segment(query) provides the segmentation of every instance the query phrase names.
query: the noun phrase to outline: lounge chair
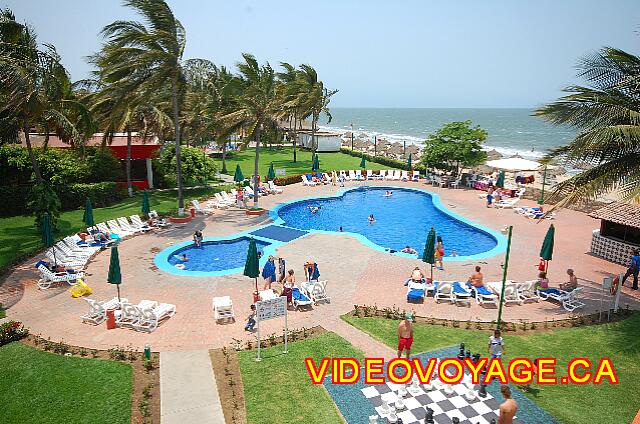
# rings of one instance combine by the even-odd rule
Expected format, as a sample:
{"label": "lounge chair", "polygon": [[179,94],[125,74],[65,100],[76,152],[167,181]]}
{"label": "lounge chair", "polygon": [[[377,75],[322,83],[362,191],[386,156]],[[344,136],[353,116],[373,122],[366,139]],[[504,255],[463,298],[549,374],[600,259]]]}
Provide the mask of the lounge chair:
{"label": "lounge chair", "polygon": [[204,215],[213,213],[213,209],[208,208],[204,208],[202,207],[197,199],[193,199],[195,200],[192,200],[192,204],[198,213],[200,213]]}
{"label": "lounge chair", "polygon": [[407,302],[419,302],[424,301],[427,286],[426,281],[420,282],[411,281],[408,285],[407,292]]}
{"label": "lounge chair", "polygon": [[313,301],[304,293],[297,287],[292,287],[292,301],[294,309],[298,310],[302,306],[313,306]]}
{"label": "lounge chair", "polygon": [[359,181],[364,180],[365,180],[365,178],[362,174],[362,171],[360,170],[355,170],[356,179]]}
{"label": "lounge chair", "polygon": [[306,175],[302,175],[301,177],[303,185],[304,186],[315,186],[318,184],[308,179]]}
{"label": "lounge chair", "polygon": [[140,319],[132,325],[134,329],[141,331],[153,332],[162,321],[175,315],[176,311],[176,306],[172,304],[160,303],[155,307],[147,309],[135,307],[141,314]]}
{"label": "lounge chair", "polygon": [[467,287],[471,290],[471,292],[475,298],[477,304],[492,304],[497,305],[499,300],[498,296],[486,287],[484,286],[479,287],[475,287],[469,283],[467,283]]}
{"label": "lounge chair", "polygon": [[78,278],[83,278],[85,273],[81,272],[72,273],[66,272],[62,272],[56,273],[48,269],[44,264],[41,264],[37,267],[41,274],[41,278],[38,280],[37,284],[40,289],[46,289],[50,288],[53,283],[64,282],[70,285],[75,285]]}
{"label": "lounge chair", "polygon": [[521,305],[522,301],[520,297],[517,289],[517,285],[514,283],[506,283],[504,290],[504,296],[503,300],[505,304],[514,303]]}
{"label": "lounge chair", "polygon": [[137,215],[132,215],[128,218],[131,220],[132,226],[134,228],[136,228],[144,232],[149,232],[152,228],[146,223],[142,222],[141,218]]}
{"label": "lounge chair", "polygon": [[259,291],[259,298],[264,301],[267,300],[271,300],[277,298],[278,296],[272,289],[268,289],[268,290]]}
{"label": "lounge chair", "polygon": [[108,220],[107,223],[108,227],[115,233],[121,236],[122,237],[126,237],[134,234],[134,232],[121,228],[117,221],[115,219],[113,220]]}
{"label": "lounge chair", "polygon": [[455,296],[453,295],[453,291],[452,282],[447,282],[441,281],[443,282],[436,282],[437,286],[434,295],[434,299],[438,304],[442,300],[450,301],[451,303],[455,302]]}
{"label": "lounge chair", "polygon": [[473,296],[470,290],[463,284],[459,282],[454,282],[452,285],[452,289],[453,295],[455,299],[455,303],[467,303],[470,307],[470,301]]}
{"label": "lounge chair", "polygon": [[269,181],[268,184],[269,190],[276,194],[280,194],[284,192],[284,188],[276,186],[274,182],[273,181]]}
{"label": "lounge chair", "polygon": [[327,280],[321,280],[323,281],[318,281],[312,284],[308,287],[307,293],[309,298],[311,298],[316,306],[319,302],[324,301],[330,303],[330,298],[326,291]]}
{"label": "lounge chair", "polygon": [[[541,211],[540,207],[526,207],[522,208],[514,207],[513,209],[515,213],[523,214],[530,213],[541,212]],[[485,195],[483,195],[483,198],[487,196]]]}
{"label": "lounge chair", "polygon": [[536,293],[535,288],[538,280],[530,280],[524,282],[517,285],[517,289],[519,298],[525,303],[529,300],[533,300],[537,302],[540,298]]}
{"label": "lounge chair", "polygon": [[387,179],[386,178],[387,171],[385,170],[380,170],[378,175],[378,179],[383,180]]}
{"label": "lounge chair", "polygon": [[525,216],[530,219],[554,219],[555,217],[555,213],[547,214],[546,213],[541,211],[536,211],[538,212],[527,212],[526,211]]}
{"label": "lounge chair", "polygon": [[77,252],[92,255],[103,247],[103,245],[98,243],[90,244],[83,241],[79,236],[75,235],[76,236],[67,236],[62,240],[66,245],[72,252]]}
{"label": "lounge chair", "polygon": [[504,200],[499,201],[494,204],[494,207],[498,208],[502,208],[504,209],[513,208],[517,205],[520,200],[520,197],[516,197],[516,198]]}
{"label": "lounge chair", "polygon": [[67,258],[74,258],[80,260],[86,260],[92,256],[96,252],[88,251],[74,251],[69,248],[63,241],[59,241],[51,248],[56,249],[56,254],[61,251]]}
{"label": "lounge chair", "polygon": [[58,252],[54,255],[52,250],[50,249],[45,252],[45,256],[53,263],[67,267],[76,269],[79,268],[84,268],[89,260],[80,260],[75,258],[71,259],[67,257],[62,253]]}
{"label": "lounge chair", "polygon": [[463,178],[459,177],[457,179],[449,182],[449,187],[455,189],[459,189]]}
{"label": "lounge chair", "polygon": [[578,308],[584,307],[585,303],[578,300],[578,296],[582,291],[582,287],[578,287],[571,291],[565,291],[558,289],[552,288],[545,290],[538,290],[537,292],[541,299],[546,300],[552,300],[561,304],[566,311],[571,312]]}
{"label": "lounge chair", "polygon": [[419,182],[419,180],[421,177],[420,173],[417,171],[413,171],[413,175],[412,176],[411,181],[415,182]]}
{"label": "lounge chair", "polygon": [[358,179],[356,175],[354,170],[350,170],[348,171],[349,179],[350,180],[354,181]]}
{"label": "lounge chair", "polygon": [[116,219],[119,226],[119,227],[126,231],[131,233],[132,234],[142,233],[144,231],[143,230],[137,227],[132,226],[129,222],[126,217],[120,217]]}
{"label": "lounge chair", "polygon": [[401,173],[400,180],[405,182],[409,181],[409,178],[408,171],[404,170],[405,171],[401,171]]}
{"label": "lounge chair", "polygon": [[367,180],[369,180],[374,179],[373,172],[373,171],[369,169],[370,170],[366,170],[366,172],[365,176]]}
{"label": "lounge chair", "polygon": [[401,176],[401,174],[399,170],[394,170],[389,172],[391,172],[390,178],[387,178],[395,181],[400,180]]}
{"label": "lounge chair", "polygon": [[85,298],[83,299],[89,304],[90,308],[89,312],[86,314],[81,316],[83,322],[89,322],[93,324],[98,325],[105,321],[107,317],[107,310],[112,309],[120,309],[121,303],[128,303],[128,299],[122,297],[119,302],[117,297],[110,300],[105,302],[101,301],[97,301],[93,299]]}
{"label": "lounge chair", "polygon": [[228,296],[224,296],[220,297],[214,297],[212,300],[212,308],[214,312],[214,318],[216,321],[223,320],[235,320],[235,316],[233,308],[233,304],[231,298]]}
{"label": "lounge chair", "polygon": [[214,197],[216,200],[218,204],[223,205],[229,206],[235,203],[234,201],[230,200],[225,200],[222,195],[221,193],[214,193]]}

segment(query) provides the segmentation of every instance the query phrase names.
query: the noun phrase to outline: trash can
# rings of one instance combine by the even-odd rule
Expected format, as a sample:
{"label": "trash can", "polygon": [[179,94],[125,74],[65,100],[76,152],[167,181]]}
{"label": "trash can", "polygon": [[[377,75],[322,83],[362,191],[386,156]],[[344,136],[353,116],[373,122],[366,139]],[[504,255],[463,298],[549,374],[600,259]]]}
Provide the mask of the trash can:
{"label": "trash can", "polygon": [[114,329],[116,328],[115,315],[115,311],[112,309],[110,309],[106,311],[107,318],[106,322],[107,326],[107,329]]}
{"label": "trash can", "polygon": [[190,208],[190,213],[192,218],[194,218],[196,216],[196,212],[195,208]]}

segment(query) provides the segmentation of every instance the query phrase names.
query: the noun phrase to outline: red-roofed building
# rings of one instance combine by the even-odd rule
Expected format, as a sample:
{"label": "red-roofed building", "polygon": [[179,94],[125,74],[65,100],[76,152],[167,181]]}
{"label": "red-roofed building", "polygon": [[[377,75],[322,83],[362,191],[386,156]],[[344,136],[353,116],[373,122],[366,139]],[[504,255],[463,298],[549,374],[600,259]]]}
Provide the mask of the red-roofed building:
{"label": "red-roofed building", "polygon": [[[141,189],[154,188],[153,179],[152,158],[156,156],[161,147],[158,137],[152,136],[143,137],[137,133],[132,133],[131,160],[131,176],[133,185]],[[126,133],[115,133],[107,146],[121,162],[124,171],[126,165],[127,149],[127,137]],[[47,145],[51,148],[72,148],[69,144],[64,142],[58,137],[54,135],[50,135]],[[45,138],[44,134],[30,133],[30,141],[33,147],[40,147],[44,144]],[[101,146],[104,136],[100,133],[95,133],[86,143],[87,146]],[[21,132],[20,140],[23,147],[26,147],[24,140],[24,136]]]}

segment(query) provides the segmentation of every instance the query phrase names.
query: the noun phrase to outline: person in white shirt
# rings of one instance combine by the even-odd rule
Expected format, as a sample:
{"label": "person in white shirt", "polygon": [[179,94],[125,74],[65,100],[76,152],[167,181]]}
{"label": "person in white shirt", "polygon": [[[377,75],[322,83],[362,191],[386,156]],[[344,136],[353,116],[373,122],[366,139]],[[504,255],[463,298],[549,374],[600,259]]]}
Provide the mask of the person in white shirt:
{"label": "person in white shirt", "polygon": [[491,356],[491,358],[501,358],[501,357],[505,351],[503,337],[502,339],[500,330],[495,330],[494,335],[489,337],[488,352]]}

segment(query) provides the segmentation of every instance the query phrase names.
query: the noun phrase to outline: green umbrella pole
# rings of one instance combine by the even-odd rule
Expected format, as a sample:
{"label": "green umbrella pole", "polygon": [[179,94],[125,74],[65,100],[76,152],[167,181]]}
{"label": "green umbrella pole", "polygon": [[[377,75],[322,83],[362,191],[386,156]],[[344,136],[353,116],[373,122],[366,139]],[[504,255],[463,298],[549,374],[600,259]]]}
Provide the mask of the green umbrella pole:
{"label": "green umbrella pole", "polygon": [[547,168],[546,164],[543,173],[543,181],[542,186],[541,197],[538,202],[538,204],[543,205],[544,203],[544,194],[546,182]]}
{"label": "green umbrella pole", "polygon": [[508,240],[505,261],[503,269],[502,285],[501,289],[499,309],[498,313],[497,328],[499,330],[501,325],[502,313],[503,306],[504,300],[504,294],[505,290],[509,259],[512,236],[512,231],[513,227],[509,225],[508,234]]}
{"label": "green umbrella pole", "polygon": [[118,303],[122,302],[121,301],[120,295],[120,291],[119,284],[116,284],[117,288]]}

